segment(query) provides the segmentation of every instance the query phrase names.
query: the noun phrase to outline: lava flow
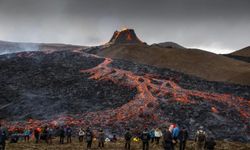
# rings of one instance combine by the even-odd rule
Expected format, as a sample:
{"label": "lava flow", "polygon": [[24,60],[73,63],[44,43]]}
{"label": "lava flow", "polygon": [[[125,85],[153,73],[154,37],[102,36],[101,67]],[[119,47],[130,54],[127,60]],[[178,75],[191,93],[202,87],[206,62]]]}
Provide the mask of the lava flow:
{"label": "lava flow", "polygon": [[[249,110],[250,106],[249,100],[228,94],[211,93],[203,91],[185,89],[180,86],[172,79],[164,79],[152,74],[139,75],[133,72],[112,67],[110,65],[113,60],[109,58],[105,58],[103,62],[93,68],[80,70],[81,74],[89,75],[89,80],[104,81],[111,81],[117,85],[127,88],[137,88],[137,93],[133,98],[126,103],[118,107],[102,110],[89,112],[89,111],[82,114],[62,116],[51,120],[42,121],[34,120],[28,120],[27,122],[9,123],[1,122],[11,129],[18,127],[25,127],[32,128],[46,124],[53,126],[58,126],[62,124],[75,125],[112,127],[114,125],[122,127],[132,124],[136,124],[136,126],[142,126],[147,125],[152,126],[156,126],[160,124],[174,121],[168,118],[172,116],[181,117],[176,111],[176,114],[164,113],[168,109],[174,109],[174,105],[178,105],[177,111],[184,112],[179,109],[192,104],[193,109],[199,107],[202,103],[206,103],[206,107],[210,108],[201,111],[208,111],[209,114],[217,115],[217,116],[226,112],[225,117],[230,116],[233,111],[235,118],[239,117],[242,121],[249,122],[250,114]],[[164,104],[171,107],[168,108],[159,108]],[[187,111],[188,118],[194,118]],[[196,110],[191,111],[196,113]]]}
{"label": "lava flow", "polygon": [[[141,115],[141,113],[148,112],[153,115],[154,121],[165,122],[162,120],[157,120],[160,116],[156,113],[156,109],[159,104],[158,99],[168,95],[172,95],[172,100],[185,104],[187,103],[196,104],[200,102],[196,100],[189,97],[198,97],[205,100],[213,102],[217,102],[222,103],[237,110],[240,115],[244,118],[248,120],[250,116],[249,107],[249,101],[244,99],[240,97],[234,96],[227,94],[222,94],[203,92],[194,90],[190,90],[184,89],[179,86],[174,81],[162,79],[159,79],[153,75],[148,74],[144,76],[140,76],[128,71],[123,70],[109,67],[108,65],[112,63],[112,59],[106,58],[105,61],[96,67],[88,70],[81,70],[82,73],[87,73],[91,74],[90,79],[99,80],[108,80],[120,85],[137,88],[137,95],[129,102],[118,108],[110,110],[98,112],[93,112],[86,115],[86,117],[91,117],[95,123],[108,123],[114,121],[128,121]],[[211,112],[219,112],[215,107],[211,107]],[[153,83],[152,81],[156,82],[158,83]]]}

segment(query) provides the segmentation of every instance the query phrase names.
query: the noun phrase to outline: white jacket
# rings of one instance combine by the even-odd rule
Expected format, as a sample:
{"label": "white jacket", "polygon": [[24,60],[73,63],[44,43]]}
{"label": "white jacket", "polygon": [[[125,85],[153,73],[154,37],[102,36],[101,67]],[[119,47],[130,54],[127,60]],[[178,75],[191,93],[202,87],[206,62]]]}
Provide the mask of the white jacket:
{"label": "white jacket", "polygon": [[159,130],[157,130],[159,131],[155,130],[155,137],[162,137],[162,132]]}
{"label": "white jacket", "polygon": [[85,135],[84,131],[80,130],[79,132],[79,136],[84,136]]}

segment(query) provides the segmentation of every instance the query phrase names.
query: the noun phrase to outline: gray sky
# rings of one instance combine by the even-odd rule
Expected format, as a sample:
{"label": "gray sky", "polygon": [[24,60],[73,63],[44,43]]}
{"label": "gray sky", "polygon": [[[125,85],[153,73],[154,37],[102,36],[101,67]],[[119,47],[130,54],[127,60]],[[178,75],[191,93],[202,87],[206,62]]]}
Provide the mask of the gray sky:
{"label": "gray sky", "polygon": [[187,47],[193,47],[202,48],[217,53],[227,53],[250,45],[250,0],[0,0],[0,40],[27,42],[36,42],[65,43],[85,45],[99,45],[109,41],[114,31],[123,27],[134,28],[139,38],[149,44],[168,41],[172,41]]}

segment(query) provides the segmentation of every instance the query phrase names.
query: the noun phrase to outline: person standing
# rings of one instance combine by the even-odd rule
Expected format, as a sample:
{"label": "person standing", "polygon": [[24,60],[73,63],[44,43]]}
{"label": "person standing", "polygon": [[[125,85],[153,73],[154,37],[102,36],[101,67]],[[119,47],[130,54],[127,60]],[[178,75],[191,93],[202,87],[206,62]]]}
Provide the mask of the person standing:
{"label": "person standing", "polygon": [[40,139],[41,128],[40,130],[40,128],[36,128],[34,131],[35,143],[38,143]]}
{"label": "person standing", "polygon": [[51,127],[47,129],[48,131],[47,130],[48,134],[48,144],[52,144],[53,133],[53,129]]}
{"label": "person standing", "polygon": [[162,135],[162,131],[158,128],[157,127],[154,134],[155,138],[156,144],[159,145],[160,138],[161,138],[163,134]]}
{"label": "person standing", "polygon": [[188,132],[186,128],[184,127],[182,127],[178,136],[179,142],[180,142],[179,147],[180,150],[185,150],[186,144],[186,142],[188,138]]}
{"label": "person standing", "polygon": [[43,134],[43,140],[45,140],[45,141],[48,145],[48,126],[45,126],[43,129],[42,136]]}
{"label": "person standing", "polygon": [[79,142],[83,142],[84,136],[85,134],[82,128],[80,128],[79,131],[78,135],[79,137]]}
{"label": "person standing", "polygon": [[177,124],[174,124],[174,127],[172,131],[173,142],[174,148],[174,150],[176,146],[178,141],[177,141],[180,130]]}
{"label": "person standing", "polygon": [[0,124],[0,150],[5,150],[6,141],[7,137],[6,133],[2,128]]}
{"label": "person standing", "polygon": [[171,133],[172,129],[170,125],[170,128],[167,129],[163,131],[163,146],[164,150],[174,150],[173,142],[172,131]]}
{"label": "person standing", "polygon": [[98,140],[98,147],[100,148],[104,148],[105,136],[104,132],[101,128],[99,131]]}
{"label": "person standing", "polygon": [[129,128],[128,128],[124,136],[125,142],[125,148],[126,150],[130,150],[131,145],[131,141],[132,135]]}
{"label": "person standing", "polygon": [[58,143],[63,144],[64,144],[65,132],[65,130],[63,126],[59,129],[60,142]]}
{"label": "person standing", "polygon": [[115,143],[116,141],[117,143],[117,139],[116,134],[113,134],[113,137],[111,138],[111,142]]}
{"label": "person standing", "polygon": [[71,143],[72,141],[72,130],[70,126],[67,126],[66,130],[67,142],[67,143]]}
{"label": "person standing", "polygon": [[86,139],[87,145],[87,149],[91,149],[93,138],[93,133],[90,128],[87,128],[86,133]]}
{"label": "person standing", "polygon": [[206,132],[204,131],[202,126],[200,127],[199,128],[196,133],[195,137],[196,147],[195,145],[195,150],[204,150],[204,148],[206,140]]}
{"label": "person standing", "polygon": [[155,139],[155,129],[153,129],[148,133],[150,134],[151,142],[152,143],[154,143]]}
{"label": "person standing", "polygon": [[29,142],[31,132],[27,127],[24,131],[24,138],[25,142]]}
{"label": "person standing", "polygon": [[147,128],[145,128],[141,135],[142,144],[143,146],[142,145],[143,149],[144,150],[148,150],[149,148],[150,135]]}

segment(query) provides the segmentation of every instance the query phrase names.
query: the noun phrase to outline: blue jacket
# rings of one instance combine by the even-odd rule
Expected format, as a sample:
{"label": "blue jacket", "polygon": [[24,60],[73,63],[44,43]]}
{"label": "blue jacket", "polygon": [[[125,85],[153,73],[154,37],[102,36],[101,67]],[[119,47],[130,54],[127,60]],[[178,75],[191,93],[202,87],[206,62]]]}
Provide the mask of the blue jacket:
{"label": "blue jacket", "polygon": [[173,130],[172,135],[175,139],[176,138],[178,137],[180,131],[179,127],[175,127]]}
{"label": "blue jacket", "polygon": [[155,137],[155,133],[154,130],[152,130],[149,132],[150,138],[154,138]]}

